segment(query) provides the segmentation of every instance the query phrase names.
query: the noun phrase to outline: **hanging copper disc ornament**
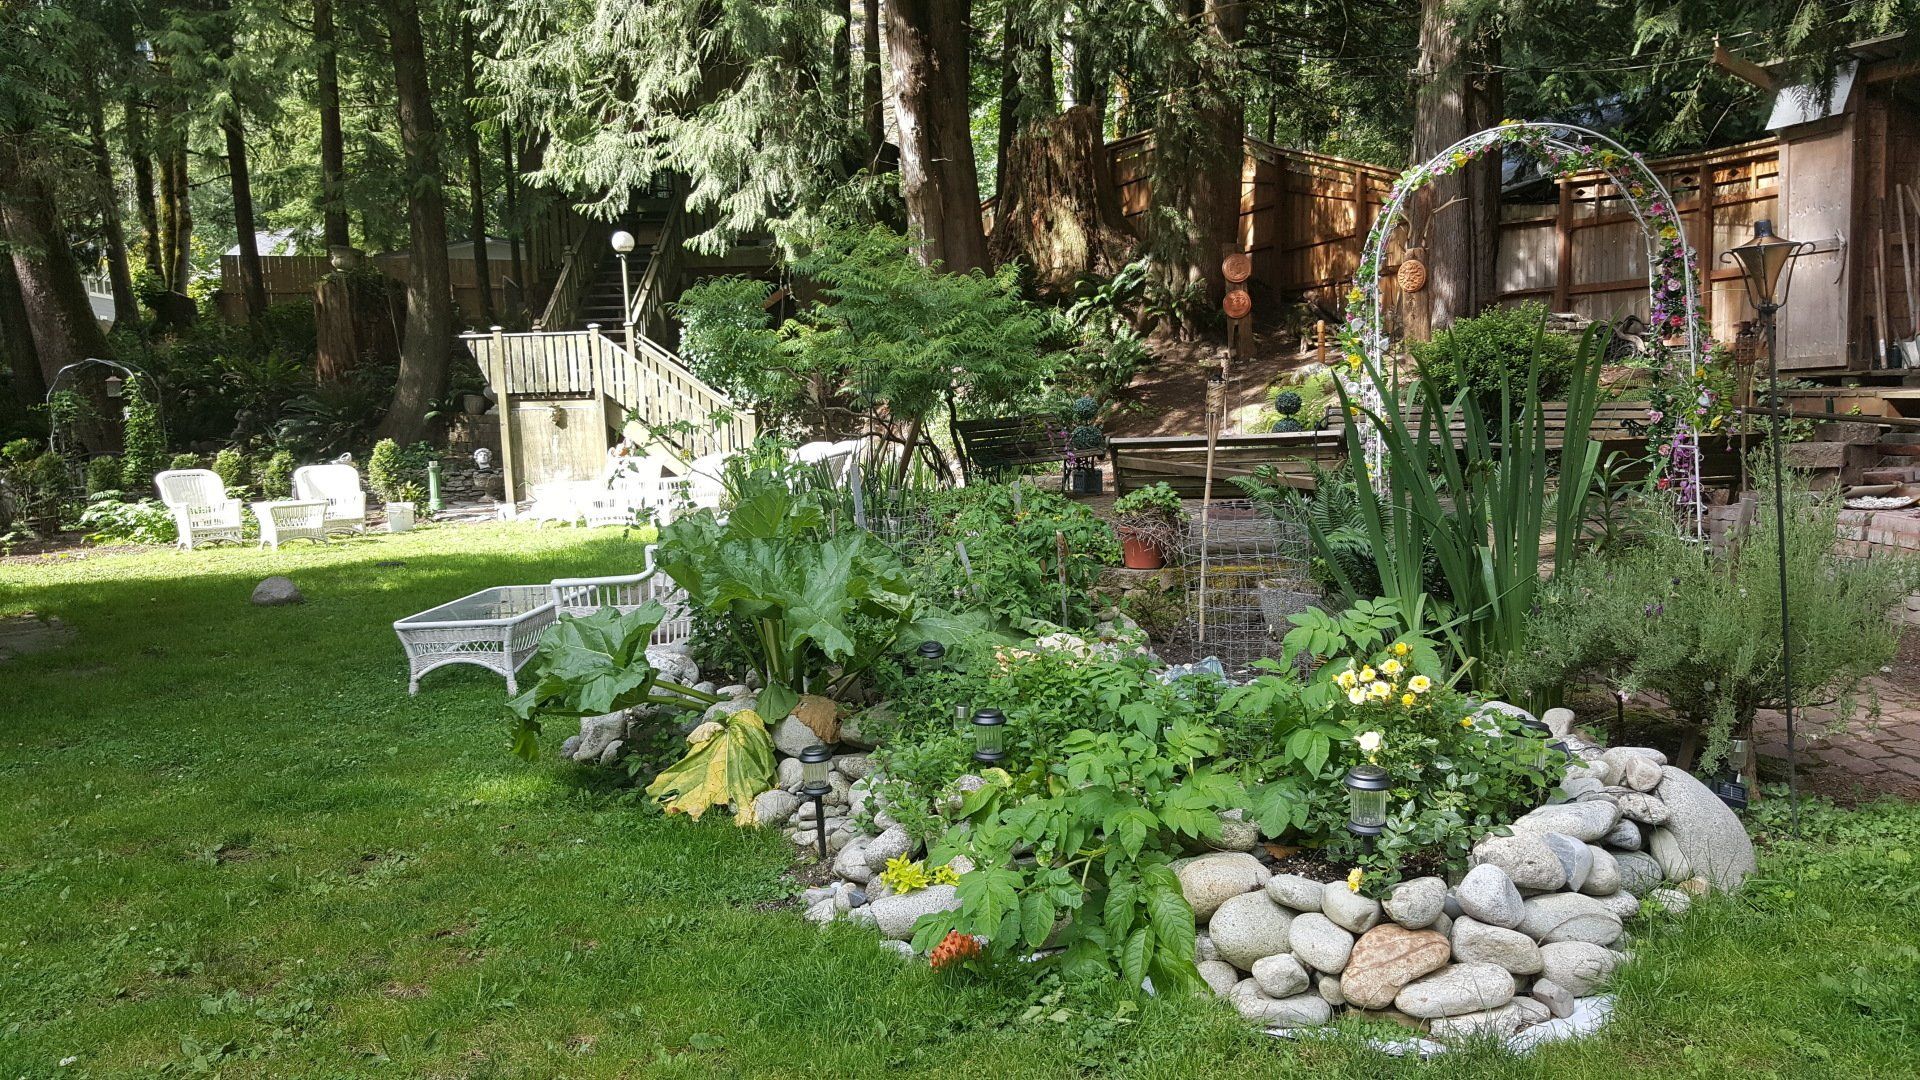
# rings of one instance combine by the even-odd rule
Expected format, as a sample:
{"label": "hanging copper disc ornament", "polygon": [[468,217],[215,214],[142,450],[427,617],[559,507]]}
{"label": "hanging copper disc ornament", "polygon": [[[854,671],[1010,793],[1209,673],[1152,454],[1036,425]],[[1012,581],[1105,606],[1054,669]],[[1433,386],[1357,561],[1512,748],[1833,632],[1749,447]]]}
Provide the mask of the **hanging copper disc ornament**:
{"label": "hanging copper disc ornament", "polygon": [[1228,317],[1234,319],[1243,318],[1250,314],[1252,304],[1250,296],[1244,288],[1234,287],[1227,292],[1223,300],[1223,310]]}
{"label": "hanging copper disc ornament", "polygon": [[1238,284],[1246,282],[1251,277],[1252,267],[1250,256],[1243,252],[1231,252],[1224,257],[1221,264],[1223,276],[1227,282]]}
{"label": "hanging copper disc ornament", "polygon": [[1416,257],[1408,257],[1399,266],[1396,277],[1396,283],[1401,290],[1407,293],[1417,293],[1424,288],[1428,280],[1427,270],[1422,262]]}

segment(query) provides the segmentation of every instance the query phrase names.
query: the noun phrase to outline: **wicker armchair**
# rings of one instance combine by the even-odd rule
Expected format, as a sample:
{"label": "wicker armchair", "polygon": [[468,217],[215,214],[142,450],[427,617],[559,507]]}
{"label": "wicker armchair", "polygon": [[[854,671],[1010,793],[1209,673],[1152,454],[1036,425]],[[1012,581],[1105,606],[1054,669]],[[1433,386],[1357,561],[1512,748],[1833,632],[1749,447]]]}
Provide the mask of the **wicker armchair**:
{"label": "wicker armchair", "polygon": [[328,533],[364,531],[366,526],[366,497],[357,471],[352,465],[340,463],[299,467],[293,474],[294,499],[302,501],[323,501],[328,504],[325,513],[325,528]]}
{"label": "wicker armchair", "polygon": [[223,482],[217,474],[208,469],[164,470],[154,477],[160,499],[175,519],[180,549],[189,550],[198,545],[218,541],[241,542],[243,521],[241,500],[228,498]]}

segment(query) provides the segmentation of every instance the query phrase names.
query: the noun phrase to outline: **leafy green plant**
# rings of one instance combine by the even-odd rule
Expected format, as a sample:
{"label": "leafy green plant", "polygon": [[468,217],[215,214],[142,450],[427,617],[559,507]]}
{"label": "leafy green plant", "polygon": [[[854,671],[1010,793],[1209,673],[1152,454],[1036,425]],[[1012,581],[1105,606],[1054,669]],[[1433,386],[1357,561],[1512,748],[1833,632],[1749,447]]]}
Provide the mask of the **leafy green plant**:
{"label": "leafy green plant", "polygon": [[645,705],[697,710],[721,701],[713,695],[660,678],[645,654],[654,631],[667,615],[662,605],[651,603],[624,613],[610,607],[582,616],[563,615],[544,632],[528,667],[532,677],[528,688],[507,702],[517,721],[513,737],[513,752],[530,761],[537,756],[542,717],[556,716],[574,718],[603,715]]}
{"label": "leafy green plant", "polygon": [[957,885],[961,876],[948,864],[942,864],[930,869],[925,861],[903,855],[889,859],[878,877],[892,893],[899,894],[911,893],[936,884]]}
{"label": "leafy green plant", "polygon": [[[923,917],[914,929],[915,948],[931,948],[952,931],[986,937],[989,955],[1010,958],[1053,944],[1063,948],[1056,961],[1066,974],[1115,976],[1131,991],[1150,978],[1158,994],[1196,989],[1194,917],[1169,862],[1187,846],[1220,835],[1216,808],[1233,804],[1240,797],[1236,780],[1206,763],[1219,749],[1218,735],[1204,725],[1136,709],[1122,730],[1074,730],[1059,745],[1065,755],[1033,795],[950,831],[929,855],[935,861],[967,854],[975,864],[958,882],[959,910]],[[1031,850],[1031,858],[1016,858],[1014,852]]]}
{"label": "leafy green plant", "polygon": [[[1367,461],[1362,425],[1371,425],[1383,444],[1386,475],[1377,483],[1363,468],[1354,472],[1359,508],[1382,592],[1407,614],[1427,608],[1430,563],[1442,587],[1431,606],[1459,660],[1494,661],[1519,654],[1526,646],[1529,614],[1540,583],[1541,539],[1551,506],[1555,536],[1576,536],[1584,510],[1583,498],[1554,499],[1554,488],[1583,493],[1590,489],[1599,447],[1587,438],[1596,404],[1604,328],[1597,325],[1583,337],[1572,364],[1561,451],[1550,443],[1540,385],[1546,354],[1537,348],[1526,366],[1525,392],[1517,405],[1503,388],[1493,439],[1478,404],[1470,396],[1443,403],[1436,384],[1422,381],[1416,390],[1426,405],[1418,424],[1409,424],[1399,390],[1370,371],[1382,403],[1379,413],[1362,409],[1341,391],[1350,411],[1346,431],[1350,460]],[[1309,531],[1350,600],[1361,598],[1356,581],[1339,566],[1333,540],[1309,517]],[[1553,565],[1556,576],[1574,564],[1579,545],[1561,544],[1554,547]],[[1447,433],[1459,417],[1462,444],[1457,448]]]}
{"label": "leafy green plant", "polygon": [[187,452],[173,454],[166,467],[170,470],[180,470],[197,469],[203,466],[199,455]]}
{"label": "leafy green plant", "polygon": [[1541,333],[1547,307],[1533,300],[1518,305],[1490,307],[1480,315],[1459,320],[1434,334],[1428,342],[1414,342],[1411,348],[1423,382],[1429,383],[1441,401],[1449,401],[1463,395],[1476,405],[1483,422],[1497,423],[1504,400],[1521,401],[1532,383],[1543,400],[1551,400],[1564,392],[1577,374],[1575,343],[1568,336]]}
{"label": "leafy green plant", "polygon": [[1337,587],[1346,582],[1355,596],[1374,596],[1381,593],[1373,549],[1350,466],[1345,461],[1331,467],[1310,461],[1311,492],[1302,492],[1282,482],[1279,471],[1272,465],[1257,465],[1251,475],[1229,478],[1256,506],[1283,522],[1304,524],[1316,542],[1308,570],[1313,580],[1324,586]]}
{"label": "leafy green plant", "polygon": [[[923,546],[913,559],[912,578],[942,603],[958,608],[983,608],[1010,622],[1039,619],[1067,626],[1088,626],[1094,611],[1091,594],[1104,568],[1119,561],[1120,549],[1111,529],[1085,506],[1018,479],[1009,484],[979,485],[930,494],[927,513],[935,525],[937,543]],[[1059,539],[1066,541],[1063,560]]]}
{"label": "leafy green plant", "polygon": [[89,541],[96,544],[170,544],[177,540],[177,526],[170,512],[155,500],[124,501],[124,493],[111,489],[93,493],[89,502],[77,520],[77,528],[86,534]]}
{"label": "leafy green plant", "polygon": [[244,452],[235,447],[226,447],[217,452],[210,467],[220,478],[230,497],[245,497],[241,492],[249,486],[252,473],[251,466]]}
{"label": "leafy green plant", "polygon": [[[1627,692],[1650,691],[1662,696],[1694,734],[1705,737],[1704,761],[1714,763],[1729,735],[1750,731],[1756,712],[1779,706],[1784,680],[1780,631],[1779,545],[1772,527],[1772,491],[1764,491],[1756,522],[1723,557],[1665,529],[1607,559],[1581,563],[1541,593],[1539,614],[1531,619],[1527,648],[1498,674],[1511,691],[1535,694],[1586,678]],[[1898,641],[1888,615],[1915,586],[1912,561],[1898,558],[1851,559],[1833,550],[1839,500],[1808,493],[1800,482],[1789,483],[1786,541],[1794,700],[1800,708],[1833,707],[1839,716],[1853,716],[1870,679],[1893,657]]]}
{"label": "leafy green plant", "polygon": [[983,621],[938,618],[918,601],[902,568],[889,551],[862,529],[829,536],[819,500],[790,488],[775,475],[739,479],[741,490],[724,520],[710,508],[683,515],[661,531],[657,565],[686,592],[694,608],[705,611],[752,661],[762,683],[758,711],[770,724],[785,718],[805,694],[838,697],[890,651],[903,634],[946,639],[987,630]]}
{"label": "leafy green plant", "polygon": [[165,458],[165,435],[146,377],[137,374],[126,379],[123,386],[124,423],[121,485],[125,490],[142,491],[151,488],[154,475],[160,471]]}
{"label": "leafy green plant", "polygon": [[1183,504],[1177,492],[1164,481],[1134,490],[1116,500],[1112,509],[1117,519],[1138,518],[1169,525],[1179,520],[1183,513]]}

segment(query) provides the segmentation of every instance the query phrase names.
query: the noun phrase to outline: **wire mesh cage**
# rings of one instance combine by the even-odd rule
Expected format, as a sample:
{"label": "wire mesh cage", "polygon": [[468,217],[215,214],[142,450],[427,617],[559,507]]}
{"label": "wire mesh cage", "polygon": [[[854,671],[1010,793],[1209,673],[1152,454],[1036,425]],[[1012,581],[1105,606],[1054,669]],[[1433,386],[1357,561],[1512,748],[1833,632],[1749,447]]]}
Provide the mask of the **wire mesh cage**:
{"label": "wire mesh cage", "polygon": [[1320,604],[1321,592],[1308,576],[1311,541],[1302,523],[1278,518],[1245,500],[1214,501],[1204,515],[1195,510],[1181,533],[1180,579],[1184,586],[1186,617],[1175,630],[1169,645],[1170,659],[1194,660],[1207,656],[1218,657],[1229,669],[1244,669],[1258,658],[1279,656],[1281,639],[1290,627],[1286,617]]}

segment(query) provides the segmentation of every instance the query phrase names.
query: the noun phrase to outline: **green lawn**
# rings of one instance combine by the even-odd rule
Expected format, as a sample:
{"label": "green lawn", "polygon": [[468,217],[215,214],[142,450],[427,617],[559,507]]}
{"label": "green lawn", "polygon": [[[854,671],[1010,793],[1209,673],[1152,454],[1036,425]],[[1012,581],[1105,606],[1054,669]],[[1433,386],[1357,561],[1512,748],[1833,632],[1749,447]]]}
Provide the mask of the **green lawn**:
{"label": "green lawn", "polygon": [[[0,1077],[151,1076],[165,1069],[235,1076],[996,1076],[1131,1075],[1498,1076],[1920,1076],[1920,813],[1903,805],[1817,819],[1823,845],[1786,845],[1763,860],[1763,881],[1742,898],[1706,905],[1677,928],[1651,928],[1622,984],[1620,1021],[1603,1037],[1518,1059],[1484,1049],[1420,1067],[1367,1050],[1353,1037],[1297,1045],[1253,1035],[1221,1006],[1197,1000],[1028,1007],[1047,992],[1024,971],[945,976],[899,962],[845,925],[819,932],[784,905],[791,847],[780,835],[664,818],[600,776],[507,755],[502,681],[470,667],[438,671],[411,700],[392,619],[486,585],[633,568],[639,547],[613,534],[498,526],[433,529],[271,553],[232,549],[0,561],[0,614],[32,609],[65,619],[79,636],[66,648],[0,665]],[[260,609],[246,603],[253,582],[277,571],[291,574],[309,597],[299,608]]]}

